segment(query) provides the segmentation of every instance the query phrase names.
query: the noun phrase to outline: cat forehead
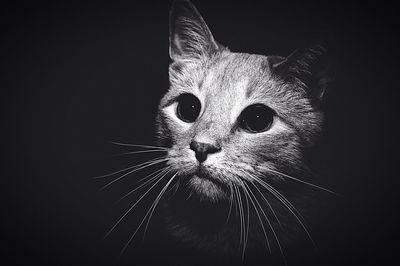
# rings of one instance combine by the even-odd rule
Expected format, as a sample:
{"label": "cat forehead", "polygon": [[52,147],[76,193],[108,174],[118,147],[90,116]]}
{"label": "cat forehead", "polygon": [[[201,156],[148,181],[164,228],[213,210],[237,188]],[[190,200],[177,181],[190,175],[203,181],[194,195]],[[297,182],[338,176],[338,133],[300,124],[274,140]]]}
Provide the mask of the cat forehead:
{"label": "cat forehead", "polygon": [[270,69],[269,57],[261,55],[241,53],[235,53],[228,51],[223,51],[204,61],[187,61],[183,64],[171,65],[170,70],[170,88],[161,101],[161,107],[167,106],[175,101],[178,96],[184,93],[191,93],[208,103],[212,102],[216,104],[219,102],[227,108],[235,103],[235,105],[248,105],[254,103],[264,103],[272,106],[277,97],[282,97],[284,93],[278,93],[281,89],[278,81],[272,73]]}
{"label": "cat forehead", "polygon": [[202,93],[209,93],[214,94],[218,92],[223,93],[243,94],[247,97],[250,97],[255,91],[260,89],[260,84],[269,82],[271,77],[269,67],[268,59],[266,56],[237,53],[229,53],[229,54],[221,58],[216,59],[203,73],[198,83],[198,90]]}

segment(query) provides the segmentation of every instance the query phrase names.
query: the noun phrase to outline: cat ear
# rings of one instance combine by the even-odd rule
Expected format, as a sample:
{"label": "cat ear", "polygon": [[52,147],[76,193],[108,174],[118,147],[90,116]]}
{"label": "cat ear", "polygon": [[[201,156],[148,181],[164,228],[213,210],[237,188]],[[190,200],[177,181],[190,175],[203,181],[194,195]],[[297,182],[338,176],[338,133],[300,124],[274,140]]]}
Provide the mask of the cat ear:
{"label": "cat ear", "polygon": [[172,5],[170,12],[170,37],[169,35],[170,42],[169,53],[172,60],[176,61],[196,58],[200,58],[204,56],[208,56],[218,50],[218,45],[215,41],[209,29],[200,14],[191,2],[187,0],[175,0]]}
{"label": "cat ear", "polygon": [[325,49],[320,46],[315,46],[315,47],[297,50],[286,58],[278,62],[273,62],[271,63],[273,71],[280,76],[285,79],[285,81],[296,83],[305,89],[311,99],[318,102],[322,101],[325,92],[328,86],[334,79],[332,68]]}

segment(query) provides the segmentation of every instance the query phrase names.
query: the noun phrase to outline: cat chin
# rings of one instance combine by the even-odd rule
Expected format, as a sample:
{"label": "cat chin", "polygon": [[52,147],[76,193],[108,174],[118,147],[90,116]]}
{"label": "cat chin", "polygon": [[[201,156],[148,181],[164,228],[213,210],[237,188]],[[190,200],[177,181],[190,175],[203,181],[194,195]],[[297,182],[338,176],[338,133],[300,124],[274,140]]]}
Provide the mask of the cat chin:
{"label": "cat chin", "polygon": [[188,184],[197,195],[199,197],[200,201],[204,201],[206,200],[208,201],[215,202],[223,200],[227,198],[227,196],[222,184],[217,183],[218,181],[203,177],[200,176],[196,174],[192,176],[188,182]]}

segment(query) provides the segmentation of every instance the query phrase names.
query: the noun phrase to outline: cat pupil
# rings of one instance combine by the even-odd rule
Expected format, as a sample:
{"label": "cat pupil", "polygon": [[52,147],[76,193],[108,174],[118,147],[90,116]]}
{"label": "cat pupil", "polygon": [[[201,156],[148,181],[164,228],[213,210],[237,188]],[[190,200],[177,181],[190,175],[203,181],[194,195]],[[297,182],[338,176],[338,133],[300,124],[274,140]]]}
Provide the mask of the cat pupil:
{"label": "cat pupil", "polygon": [[262,132],[267,130],[271,127],[275,114],[273,110],[265,105],[261,104],[256,104],[248,107],[244,110],[240,116],[239,122],[239,126],[243,129],[249,132],[254,133]]}
{"label": "cat pupil", "polygon": [[176,110],[178,118],[185,122],[189,123],[193,123],[197,118],[200,112],[201,106],[201,104],[197,97],[191,94],[187,93],[186,93],[179,96],[177,102],[178,100],[177,110]]}

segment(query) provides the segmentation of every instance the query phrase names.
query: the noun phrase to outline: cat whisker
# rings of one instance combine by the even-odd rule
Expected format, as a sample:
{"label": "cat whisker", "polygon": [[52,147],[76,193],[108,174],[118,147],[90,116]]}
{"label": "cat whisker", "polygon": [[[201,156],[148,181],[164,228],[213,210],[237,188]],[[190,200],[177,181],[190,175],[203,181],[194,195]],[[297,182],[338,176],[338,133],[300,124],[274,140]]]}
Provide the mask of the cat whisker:
{"label": "cat whisker", "polygon": [[160,146],[148,145],[133,144],[127,143],[115,142],[111,141],[112,144],[120,146],[133,147],[137,148],[141,148],[158,149],[167,151],[168,149],[165,147]]}
{"label": "cat whisker", "polygon": [[[290,206],[292,210],[291,211],[301,225],[303,229],[306,233],[311,242],[315,249],[317,249],[317,246],[315,242],[311,236],[311,234],[307,228],[306,224],[305,223],[306,220],[304,218],[301,214],[287,198],[274,188],[271,185],[271,190],[272,190],[285,201]],[[294,213],[295,211],[297,214],[297,215]]]}
{"label": "cat whisker", "polygon": [[150,160],[143,163],[138,164],[125,168],[121,170],[120,170],[107,174],[94,177],[91,179],[100,179],[106,177],[112,176],[129,170],[133,169],[133,168],[142,166],[157,160],[165,158],[166,157],[162,156]]}
{"label": "cat whisker", "polygon": [[244,210],[243,202],[239,188],[241,187],[236,186],[236,194],[238,198],[239,213],[240,225],[240,241],[239,246],[242,246],[242,261],[244,258],[245,251],[246,245],[246,234],[245,236],[246,228],[246,224]]}
{"label": "cat whisker", "polygon": [[229,203],[230,201],[229,205],[229,209],[226,221],[225,223],[228,223],[229,219],[231,215],[232,207],[234,198],[233,200],[233,191],[232,184],[229,184],[230,194]]}
{"label": "cat whisker", "polygon": [[168,171],[168,167],[164,167],[153,172],[140,180],[148,179],[146,181],[139,186],[129,192],[119,199],[116,203],[117,203],[121,201],[130,195],[140,190],[146,186],[151,183],[164,173],[167,169]]}
{"label": "cat whisker", "polygon": [[[251,194],[250,199],[253,203],[253,205],[255,209],[257,214],[259,215],[257,209],[253,202],[252,197],[257,205],[260,209],[270,228],[273,234],[276,241],[281,254],[284,261],[285,265],[287,265],[286,259],[284,254],[283,249],[281,245],[278,237],[268,217],[264,211],[261,205],[252,191],[248,185],[244,182],[243,183],[245,188],[247,188],[249,194],[250,193]],[[264,233],[267,241],[270,253],[271,253],[271,249],[269,241],[267,236],[261,219],[260,216],[259,216],[260,222],[263,228]]]}
{"label": "cat whisker", "polygon": [[158,196],[155,200],[152,206],[153,206],[147,221],[143,235],[143,237],[145,237],[148,227],[151,218],[157,205],[162,197],[166,190],[169,186],[175,177],[176,177],[177,173],[168,181],[168,182],[163,188],[161,192],[160,192]]}
{"label": "cat whisker", "polygon": [[[137,233],[146,219],[147,216],[149,216],[149,220],[151,218],[151,214],[152,214],[155,208],[162,196],[165,191],[171,183],[176,176],[177,174],[178,173],[174,174],[163,188],[153,203],[150,207],[148,211],[145,215],[144,217],[135,231],[131,236],[125,245],[122,249],[120,253],[120,256],[124,253],[127,248]],[[159,179],[162,180],[165,176],[165,175]],[[147,229],[148,222],[146,225],[146,231]],[[150,217],[149,215],[150,212]]]}
{"label": "cat whisker", "polygon": [[168,198],[168,200],[172,198],[176,193],[178,190],[180,184],[179,180],[174,184],[175,185],[171,187],[167,192],[168,193],[173,189],[174,189],[173,193]]}
{"label": "cat whisker", "polygon": [[281,202],[294,216],[301,226],[305,232],[315,248],[316,248],[316,245],[309,231],[305,225],[302,220],[305,220],[300,213],[290,201],[283,195],[269,184],[261,179],[256,177],[254,180],[258,183],[265,188]]}
{"label": "cat whisker", "polygon": [[244,220],[244,216],[243,205],[242,198],[240,194],[240,191],[238,187],[236,187],[237,189],[237,194],[236,194],[238,198],[239,215],[240,223],[240,244],[241,246],[244,241],[244,226],[245,228]]}
{"label": "cat whisker", "polygon": [[267,186],[281,198],[290,206],[292,210],[296,212],[300,219],[303,219],[301,220],[305,221],[305,219],[301,214],[289,200],[281,193],[271,185],[266,182],[264,182]]}
{"label": "cat whisker", "polygon": [[246,245],[247,247],[248,238],[250,223],[250,215],[249,206],[248,193],[245,188],[244,186],[243,189],[243,190],[245,198],[247,211],[247,224],[245,234],[245,241],[243,250],[242,259],[243,261],[244,259],[245,251]]}
{"label": "cat whisker", "polygon": [[271,248],[268,237],[266,233],[265,228],[260,215],[258,210],[255,205],[254,202],[250,196],[250,200],[255,210],[259,220],[261,226],[266,240],[269,251],[271,254]]}
{"label": "cat whisker", "polygon": [[301,220],[305,221],[304,217],[301,214],[291,202],[281,193],[271,185],[265,181],[259,178],[255,181],[259,181],[262,182],[258,184],[260,184],[270,192],[274,192],[276,194],[272,194],[276,197],[276,195],[278,195],[278,199],[281,198],[291,209],[291,210],[295,211]]}
{"label": "cat whisker", "polygon": [[193,196],[193,192],[189,192],[186,198],[186,202],[187,201]]}
{"label": "cat whisker", "polygon": [[147,168],[153,165],[155,165],[163,162],[169,160],[165,158],[163,159],[161,159],[153,161],[150,163],[144,165],[140,167],[135,168],[113,180],[102,187],[99,191],[101,191],[105,189],[111,185],[125,177],[134,173],[145,168]]}
{"label": "cat whisker", "polygon": [[153,184],[140,198],[128,209],[114,225],[106,234],[104,238],[107,238],[112,232],[119,224],[131,211],[135,206],[141,202],[141,201],[154,187],[164,178],[167,173],[166,173]]}
{"label": "cat whisker", "polygon": [[[283,230],[283,227],[281,223],[276,214],[276,213],[272,207],[272,206],[269,201],[259,189],[257,186],[256,186],[251,182],[250,181],[251,186],[252,184],[261,196],[265,202],[266,202],[274,217],[278,223],[281,229]],[[248,176],[252,179],[255,177],[246,172],[243,172],[243,175],[247,175]]]}
{"label": "cat whisker", "polygon": [[254,186],[259,193],[263,199],[267,204],[272,213],[279,225],[282,230],[283,230],[283,227],[274,210],[272,207],[272,206],[268,200],[261,192],[257,186],[252,183],[249,184],[252,184]]}
{"label": "cat whisker", "polygon": [[154,149],[152,150],[148,150],[136,151],[121,153],[113,155],[114,157],[126,155],[137,154],[150,153],[154,153],[167,152],[164,150],[159,149],[159,150]]}
{"label": "cat whisker", "polygon": [[240,235],[239,242],[239,246],[240,248],[242,244],[243,228],[242,215],[242,211],[241,206],[242,208],[241,202],[239,198],[239,194],[237,186],[234,183],[234,189],[237,205],[238,212],[240,224]]}
{"label": "cat whisker", "polygon": [[235,218],[238,218],[239,214],[238,205],[238,200],[236,195],[236,191],[235,193],[236,189],[235,185],[234,183],[232,187],[232,191],[233,195],[232,196],[234,201],[233,201],[235,209]]}
{"label": "cat whisker", "polygon": [[296,178],[284,173],[274,170],[267,168],[265,170],[271,173],[277,174],[279,175],[290,179],[307,185],[317,188],[335,195],[337,196],[341,196],[339,194],[333,191],[328,189],[314,184],[300,179]]}

